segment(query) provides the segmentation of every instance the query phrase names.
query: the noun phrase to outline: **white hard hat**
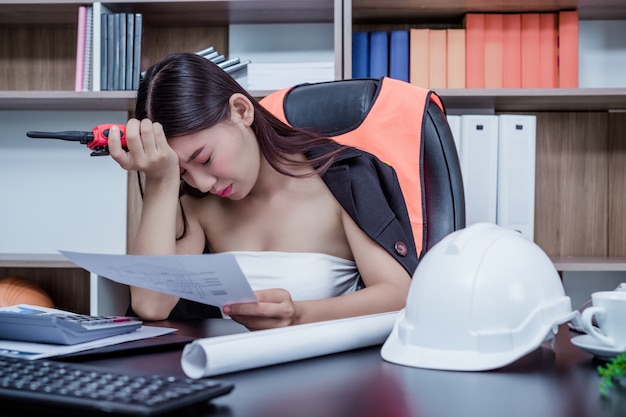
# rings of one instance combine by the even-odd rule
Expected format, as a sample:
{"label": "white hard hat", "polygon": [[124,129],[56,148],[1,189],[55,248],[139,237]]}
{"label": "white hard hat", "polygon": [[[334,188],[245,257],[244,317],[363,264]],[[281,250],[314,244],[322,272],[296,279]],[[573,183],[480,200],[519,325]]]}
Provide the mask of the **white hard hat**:
{"label": "white hard hat", "polygon": [[384,360],[402,365],[442,370],[476,371],[493,369],[507,365],[539,347],[543,341],[554,336],[559,325],[574,318],[570,300],[565,294],[559,275],[549,257],[534,243],[517,232],[493,224],[478,223],[450,234],[429,250],[420,262],[413,277],[405,308],[399,313],[392,332],[382,347],[381,354]]}

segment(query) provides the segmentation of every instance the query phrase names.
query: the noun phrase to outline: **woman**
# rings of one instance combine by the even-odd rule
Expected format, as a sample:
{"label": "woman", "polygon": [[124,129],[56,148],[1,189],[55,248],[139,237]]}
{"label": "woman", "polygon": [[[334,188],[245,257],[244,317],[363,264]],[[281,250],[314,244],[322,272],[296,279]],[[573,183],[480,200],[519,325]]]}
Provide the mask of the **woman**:
{"label": "woman", "polygon": [[[263,329],[403,309],[417,257],[404,202],[393,170],[369,154],[287,126],[269,113],[230,76],[210,61],[191,53],[177,53],[166,57],[148,70],[139,86],[135,119],[129,120],[126,129],[127,150],[122,149],[117,128],[109,134],[109,153],[124,169],[142,171],[145,176],[143,208],[136,238],[130,253],[143,255],[198,254],[205,252],[233,252],[256,293],[259,302],[223,306],[223,313],[250,329]],[[176,317],[196,317],[199,306],[173,296],[133,287],[131,293],[132,310],[146,321]],[[388,241],[402,242],[400,254]]]}

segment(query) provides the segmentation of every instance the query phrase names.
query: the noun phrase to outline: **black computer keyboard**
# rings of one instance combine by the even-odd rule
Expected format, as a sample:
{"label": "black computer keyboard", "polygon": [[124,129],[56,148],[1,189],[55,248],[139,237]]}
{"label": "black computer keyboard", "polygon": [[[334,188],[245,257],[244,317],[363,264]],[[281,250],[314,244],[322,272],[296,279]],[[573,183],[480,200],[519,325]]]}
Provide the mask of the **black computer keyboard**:
{"label": "black computer keyboard", "polygon": [[65,363],[46,360],[28,360],[16,358],[0,357],[0,403],[4,409],[7,405],[18,410],[22,407],[47,409],[57,411],[65,410],[88,413],[97,412],[119,414],[153,416],[207,403],[211,399],[229,393],[235,386],[228,382],[204,379],[194,380],[185,378],[151,375],[133,376],[75,363]]}

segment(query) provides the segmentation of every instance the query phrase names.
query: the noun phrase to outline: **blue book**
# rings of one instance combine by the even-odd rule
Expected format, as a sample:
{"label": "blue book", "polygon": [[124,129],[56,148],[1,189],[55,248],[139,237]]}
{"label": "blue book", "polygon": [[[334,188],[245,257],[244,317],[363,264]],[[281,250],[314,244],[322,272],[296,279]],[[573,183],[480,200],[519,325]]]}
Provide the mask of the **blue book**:
{"label": "blue book", "polygon": [[365,78],[369,77],[369,32],[353,32],[352,53],[352,78]]}
{"label": "blue book", "polygon": [[392,78],[404,81],[409,83],[409,32],[406,30],[396,30],[390,32],[389,75]]}
{"label": "blue book", "polygon": [[369,76],[375,78],[385,77],[389,75],[388,69],[389,55],[388,32],[384,31],[374,31],[370,33],[370,71]]}

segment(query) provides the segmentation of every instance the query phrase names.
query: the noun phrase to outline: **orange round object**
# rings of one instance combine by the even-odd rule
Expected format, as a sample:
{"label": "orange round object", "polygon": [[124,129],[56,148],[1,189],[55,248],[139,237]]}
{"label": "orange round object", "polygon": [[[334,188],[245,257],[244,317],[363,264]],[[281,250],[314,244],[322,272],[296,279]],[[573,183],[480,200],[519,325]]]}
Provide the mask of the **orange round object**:
{"label": "orange round object", "polygon": [[0,307],[5,307],[20,304],[26,304],[44,307],[53,308],[54,304],[52,300],[43,288],[31,280],[23,277],[14,276],[10,276],[0,279]]}

